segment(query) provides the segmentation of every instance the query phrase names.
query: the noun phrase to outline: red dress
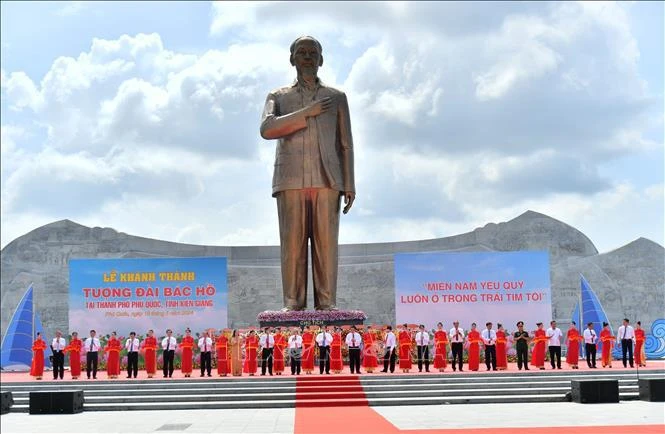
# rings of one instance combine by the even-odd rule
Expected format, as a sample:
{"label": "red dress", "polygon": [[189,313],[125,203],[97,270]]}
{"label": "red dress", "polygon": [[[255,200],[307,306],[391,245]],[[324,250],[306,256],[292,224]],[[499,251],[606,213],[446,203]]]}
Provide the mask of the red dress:
{"label": "red dress", "polygon": [[330,367],[332,371],[337,372],[341,372],[343,368],[342,354],[341,345],[341,333],[332,333],[333,339],[331,344],[330,357]]}
{"label": "red dress", "polygon": [[401,369],[408,370],[412,368],[411,351],[412,340],[409,332],[402,330],[399,334],[399,368]]}
{"label": "red dress", "polygon": [[644,352],[644,346],[646,338],[645,333],[643,329],[634,329],[635,337],[635,361],[638,366],[646,366],[646,360]]}
{"label": "red dress", "polygon": [[118,376],[120,373],[120,359],[119,354],[122,348],[120,341],[116,338],[110,338],[104,351],[108,352],[107,367],[107,375],[110,377]]}
{"label": "red dress", "polygon": [[72,339],[69,344],[65,347],[64,351],[69,354],[70,366],[70,371],[72,378],[80,377],[81,373],[81,355],[80,355],[82,344],[82,340],[78,339]]}
{"label": "red dress", "polygon": [[246,356],[244,366],[244,373],[255,374],[257,370],[257,351],[259,343],[259,338],[255,335],[249,336],[245,339],[245,346]]}
{"label": "red dress", "polygon": [[614,337],[609,330],[603,329],[600,334],[600,340],[602,343],[602,351],[601,362],[603,367],[609,366],[611,365],[612,357],[611,352],[612,352]]}
{"label": "red dress", "polygon": [[578,330],[572,328],[567,331],[567,346],[566,363],[570,366],[578,366],[579,360],[579,349],[581,337]]}
{"label": "red dress", "polygon": [[476,330],[471,330],[468,334],[469,349],[468,350],[469,355],[468,358],[468,369],[471,371],[478,371],[479,367],[480,357],[480,343],[482,342],[480,333]]}
{"label": "red dress", "polygon": [[157,363],[156,359],[157,345],[157,339],[153,336],[147,336],[143,342],[144,357],[146,373],[150,376],[154,375],[156,372]]}
{"label": "red dress", "polygon": [[507,370],[507,353],[506,349],[507,343],[507,338],[505,332],[499,329],[496,333],[497,338],[496,343],[496,362],[497,370]]}
{"label": "red dress", "polygon": [[445,369],[447,365],[447,350],[448,338],[446,332],[442,330],[439,330],[434,333],[435,357],[434,360],[434,369]]}
{"label": "red dress", "polygon": [[273,364],[273,369],[275,373],[282,373],[285,368],[285,363],[284,352],[289,343],[286,338],[282,333],[278,333],[274,335]]}
{"label": "red dress", "polygon": [[33,357],[31,367],[30,375],[32,376],[41,378],[43,376],[44,366],[44,351],[47,347],[45,341],[38,339],[33,342],[32,350],[33,352]]}
{"label": "red dress", "polygon": [[545,352],[547,339],[545,331],[540,329],[535,331],[533,340],[534,344],[533,348],[531,361],[531,365],[539,368],[543,368],[545,359]]}
{"label": "red dress", "polygon": [[314,333],[307,331],[302,334],[303,346],[303,352],[302,356],[301,365],[303,371],[313,371],[314,367]]}
{"label": "red dress", "polygon": [[370,372],[378,367],[378,361],[376,353],[375,342],[375,336],[370,332],[366,332],[362,335],[363,343],[363,355],[362,368]]}
{"label": "red dress", "polygon": [[216,340],[216,347],[217,369],[219,375],[226,375],[230,373],[228,355],[228,338],[222,333]]}
{"label": "red dress", "polygon": [[192,374],[192,368],[194,340],[192,336],[184,336],[180,345],[181,350],[182,348],[181,363],[181,370],[182,374]]}

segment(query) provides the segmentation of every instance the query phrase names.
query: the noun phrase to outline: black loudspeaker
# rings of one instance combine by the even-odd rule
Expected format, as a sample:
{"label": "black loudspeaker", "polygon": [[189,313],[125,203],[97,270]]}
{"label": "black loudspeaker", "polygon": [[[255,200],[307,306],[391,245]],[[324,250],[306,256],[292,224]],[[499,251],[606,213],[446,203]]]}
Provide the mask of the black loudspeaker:
{"label": "black loudspeaker", "polygon": [[68,414],[79,413],[83,411],[84,396],[82,390],[74,390],[70,391],[42,392],[29,392],[29,414]]}
{"label": "black loudspeaker", "polygon": [[14,403],[13,397],[11,392],[1,392],[0,407],[0,414],[5,414],[9,412],[11,407]]}
{"label": "black loudspeaker", "polygon": [[639,395],[639,399],[646,401],[661,402],[665,402],[665,378],[649,378],[645,379],[638,379]]}
{"label": "black loudspeaker", "polygon": [[619,389],[618,380],[571,380],[571,393],[573,402],[582,403],[619,403]]}

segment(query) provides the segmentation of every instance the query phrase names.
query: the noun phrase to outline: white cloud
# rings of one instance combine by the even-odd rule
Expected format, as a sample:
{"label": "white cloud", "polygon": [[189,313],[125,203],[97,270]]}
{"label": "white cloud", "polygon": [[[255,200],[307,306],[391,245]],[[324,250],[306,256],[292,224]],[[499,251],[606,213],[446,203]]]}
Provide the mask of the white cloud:
{"label": "white cloud", "polygon": [[[278,242],[275,204],[269,193],[275,143],[259,139],[258,120],[267,91],[290,82],[295,74],[288,61],[288,44],[298,35],[313,32],[324,44],[323,80],[348,93],[355,142],[358,197],[352,213],[342,218],[342,242],[390,241],[451,235],[513,217],[528,209],[547,213],[587,232],[602,250],[644,235],[663,243],[662,230],[653,229],[662,219],[662,178],[649,188],[640,188],[618,176],[600,175],[603,163],[663,148],[647,131],[662,131],[662,98],[650,94],[637,69],[641,54],[629,26],[629,8],[615,4],[513,2],[478,4],[458,2],[382,3],[214,2],[209,32],[217,47],[193,54],[169,48],[158,33],[119,36],[115,39],[92,39],[89,49],[75,57],[58,56],[42,78],[2,68],[2,101],[28,121],[2,126],[2,245],[38,224],[66,217],[91,226],[110,226],[128,233],[183,242],[207,244],[274,244]],[[644,222],[629,231],[617,231],[624,216]],[[648,219],[640,220],[633,210],[647,209]]]}

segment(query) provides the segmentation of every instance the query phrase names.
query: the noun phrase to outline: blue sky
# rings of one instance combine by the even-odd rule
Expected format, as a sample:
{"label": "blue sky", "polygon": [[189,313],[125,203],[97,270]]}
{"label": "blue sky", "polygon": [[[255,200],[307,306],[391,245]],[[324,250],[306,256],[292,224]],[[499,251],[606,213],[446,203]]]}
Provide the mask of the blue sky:
{"label": "blue sky", "polygon": [[278,244],[276,208],[269,192],[275,145],[258,137],[258,122],[266,93],[295,76],[288,62],[288,44],[300,34],[314,34],[324,45],[322,79],[348,93],[356,148],[357,200],[351,213],[342,219],[341,242],[375,242],[441,237],[469,231],[490,222],[506,221],[529,209],[550,215],[583,231],[604,252],[643,236],[664,245],[663,224],[663,3],[431,2],[297,2],[1,2],[2,245],[39,226],[65,217],[89,226],[105,226],[136,235],[197,244],[237,245]]}

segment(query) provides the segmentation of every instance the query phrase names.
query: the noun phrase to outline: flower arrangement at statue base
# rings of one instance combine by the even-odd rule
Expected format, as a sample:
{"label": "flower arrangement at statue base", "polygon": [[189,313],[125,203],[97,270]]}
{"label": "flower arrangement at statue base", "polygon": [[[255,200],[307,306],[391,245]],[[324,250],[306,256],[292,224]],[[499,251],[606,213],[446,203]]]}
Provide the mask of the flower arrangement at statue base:
{"label": "flower arrangement at statue base", "polygon": [[288,326],[298,326],[302,327],[306,326],[341,325],[362,325],[367,318],[366,314],[359,310],[334,310],[326,311],[305,310],[303,311],[263,311],[256,317],[261,327]]}

